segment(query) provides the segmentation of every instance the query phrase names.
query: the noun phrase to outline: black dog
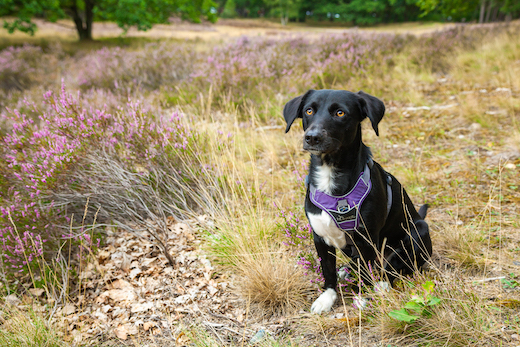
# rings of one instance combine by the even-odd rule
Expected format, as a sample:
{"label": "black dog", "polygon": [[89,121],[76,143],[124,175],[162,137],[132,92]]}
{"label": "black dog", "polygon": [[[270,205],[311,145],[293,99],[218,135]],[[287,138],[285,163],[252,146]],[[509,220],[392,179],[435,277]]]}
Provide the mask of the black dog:
{"label": "black dog", "polygon": [[306,214],[313,230],[314,240],[325,280],[324,291],[312,305],[311,312],[318,313],[330,310],[337,296],[336,289],[337,281],[335,248],[339,249],[352,259],[351,268],[367,275],[369,265],[383,269],[391,284],[399,274],[409,274],[424,264],[433,251],[428,226],[424,220],[428,205],[423,205],[417,212],[409,197],[398,181],[371,158],[371,151],[362,141],[361,122],[368,117],[374,130],[378,136],[378,125],[384,115],[385,107],[382,101],[361,91],[357,93],[335,90],[310,90],[303,95],[295,98],[286,104],[283,113],[287,124],[286,133],[296,118],[302,118],[304,133],[303,148],[311,153],[305,208]]}

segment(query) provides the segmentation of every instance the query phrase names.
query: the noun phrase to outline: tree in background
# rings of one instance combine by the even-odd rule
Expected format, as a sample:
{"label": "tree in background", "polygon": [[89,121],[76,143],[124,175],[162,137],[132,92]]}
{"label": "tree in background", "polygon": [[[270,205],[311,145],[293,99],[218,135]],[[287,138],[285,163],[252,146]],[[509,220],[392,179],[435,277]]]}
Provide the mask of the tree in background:
{"label": "tree in background", "polygon": [[225,3],[224,8],[221,14],[221,17],[224,18],[235,18],[237,15],[236,9],[236,5],[234,0],[227,0]]}
{"label": "tree in background", "polygon": [[309,14],[312,19],[318,21],[326,20],[340,22],[346,22],[358,25],[371,25],[379,23],[399,22],[416,20],[421,13],[420,9],[416,4],[416,0],[380,0],[376,1],[354,0],[335,0],[337,1],[323,0],[319,1],[303,0],[302,5],[302,11],[300,11],[300,21],[302,15]]}
{"label": "tree in background", "polygon": [[494,21],[510,20],[516,18],[520,15],[520,1],[516,0],[417,0],[417,4],[423,12],[424,15],[435,11],[439,12],[448,19],[458,21],[462,20],[467,21],[478,20],[479,23],[496,22]]}
{"label": "tree in background", "polygon": [[294,18],[298,17],[299,8],[300,6],[301,0],[264,0],[267,6],[271,9],[270,14],[274,17],[280,17],[282,25],[286,25],[289,21],[289,18]]}
{"label": "tree in background", "polygon": [[[235,7],[236,17],[247,18],[254,18],[263,17],[270,11],[264,0],[233,0]],[[226,11],[224,7],[228,6],[228,0],[213,0],[217,3],[218,12],[221,17],[225,17],[224,12]]]}
{"label": "tree in background", "polygon": [[[334,13],[340,16],[336,18],[358,25],[371,25],[379,23],[383,20],[381,15],[389,3],[386,1],[375,1],[353,0],[352,1],[343,3],[335,7],[335,11]],[[334,11],[334,7],[330,7],[330,11]]]}
{"label": "tree in background", "polygon": [[17,30],[31,34],[35,32],[36,26],[32,19],[38,17],[53,22],[60,19],[69,17],[74,21],[80,40],[92,40],[92,25],[94,20],[109,20],[115,22],[126,31],[130,26],[136,26],[138,30],[148,30],[155,24],[166,23],[172,15],[179,15],[184,19],[199,23],[201,17],[205,17],[210,21],[215,22],[217,18],[213,0],[0,0],[0,16],[17,16],[15,20],[10,22],[4,21],[4,27],[11,33]]}
{"label": "tree in background", "polygon": [[[424,20],[471,21],[490,22],[490,21],[509,20],[520,17],[520,0],[234,0],[236,12],[239,17],[257,17],[268,16],[273,18],[280,17],[285,24],[289,19],[301,22],[310,21],[318,22],[322,21],[341,22],[358,25],[371,25],[379,23],[387,23]],[[226,0],[216,0],[221,11],[228,5]]]}

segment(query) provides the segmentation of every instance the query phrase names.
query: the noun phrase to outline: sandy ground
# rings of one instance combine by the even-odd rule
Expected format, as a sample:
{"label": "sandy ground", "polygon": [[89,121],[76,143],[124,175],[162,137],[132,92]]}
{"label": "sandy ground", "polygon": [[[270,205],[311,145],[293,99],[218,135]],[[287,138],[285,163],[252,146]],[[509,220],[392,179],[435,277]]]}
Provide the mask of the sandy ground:
{"label": "sandy ground", "polygon": [[[224,40],[242,36],[288,35],[298,33],[306,33],[310,35],[317,35],[329,33],[341,33],[356,30],[401,33],[421,34],[441,29],[454,24],[432,23],[409,23],[386,25],[368,28],[348,27],[324,27],[310,26],[292,23],[284,27],[278,23],[260,19],[254,20],[243,19],[237,20],[227,20],[221,19],[215,24],[209,23],[195,24],[187,22],[177,21],[168,25],[156,25],[149,31],[140,31],[132,27],[126,35],[132,37],[165,38],[201,40],[213,41],[218,40]],[[41,39],[58,38],[73,41],[78,39],[73,22],[69,20],[62,20],[55,23],[46,22],[42,20],[35,20],[39,28],[32,39]],[[104,22],[95,22],[93,28],[93,37],[96,39],[121,36],[124,31],[114,23]],[[5,29],[0,29],[0,37],[15,39],[29,39],[29,35],[19,32],[9,35]]]}

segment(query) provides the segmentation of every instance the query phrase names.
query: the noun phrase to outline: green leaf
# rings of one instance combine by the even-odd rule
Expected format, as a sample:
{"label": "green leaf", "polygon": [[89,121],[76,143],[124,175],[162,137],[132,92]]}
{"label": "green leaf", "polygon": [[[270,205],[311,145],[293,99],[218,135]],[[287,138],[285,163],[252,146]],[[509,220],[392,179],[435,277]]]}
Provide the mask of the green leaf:
{"label": "green leaf", "polygon": [[423,284],[422,285],[422,286],[427,293],[432,293],[434,288],[435,288],[435,283],[432,281],[428,281]]}
{"label": "green leaf", "polygon": [[416,295],[412,295],[411,299],[410,301],[414,302],[422,306],[424,306],[426,304],[425,299],[421,296]]}
{"label": "green leaf", "polygon": [[424,306],[414,301],[410,301],[406,303],[404,307],[405,309],[409,309],[413,310],[417,312],[421,312],[423,310]]}
{"label": "green leaf", "polygon": [[419,318],[418,316],[413,315],[409,314],[404,308],[400,310],[395,310],[388,313],[389,316],[399,321],[403,321],[408,323],[413,322]]}
{"label": "green leaf", "polygon": [[433,306],[438,304],[439,302],[440,304],[441,299],[436,297],[433,297],[429,300],[428,305],[429,306]]}

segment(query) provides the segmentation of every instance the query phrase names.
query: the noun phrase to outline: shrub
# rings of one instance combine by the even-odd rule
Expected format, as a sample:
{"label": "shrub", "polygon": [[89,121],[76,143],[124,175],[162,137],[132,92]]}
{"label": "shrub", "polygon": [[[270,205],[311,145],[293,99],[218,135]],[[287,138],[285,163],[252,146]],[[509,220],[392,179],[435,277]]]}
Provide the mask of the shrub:
{"label": "shrub", "polygon": [[48,84],[53,82],[56,78],[59,54],[62,49],[58,46],[54,47],[54,54],[44,53],[40,47],[26,44],[20,47],[8,47],[0,52],[0,89],[9,90],[14,89],[23,90],[37,84]]}
{"label": "shrub", "polygon": [[77,69],[77,83],[84,90],[91,88],[101,88],[114,90],[119,89],[123,90],[139,88],[149,89],[156,89],[163,85],[168,86],[186,78],[190,75],[195,52],[186,45],[163,42],[147,44],[143,49],[136,51],[129,50],[118,47],[112,48],[103,48],[82,57],[74,64]]}
{"label": "shrub", "polygon": [[[148,112],[137,102],[130,102],[113,115],[102,109],[84,109],[79,98],[67,93],[63,85],[58,96],[51,92],[45,94],[46,109],[42,110],[32,104],[33,111],[39,115],[39,123],[13,109],[2,116],[13,128],[1,137],[4,146],[0,154],[3,159],[0,204],[0,236],[3,255],[12,270],[21,271],[44,253],[50,255],[56,252],[61,240],[68,239],[88,238],[82,226],[68,230],[70,213],[81,216],[87,199],[92,198],[94,206],[102,208],[99,215],[107,221],[129,217],[123,224],[146,220],[150,214],[176,214],[194,205],[195,198],[187,201],[194,181],[190,181],[189,173],[195,176],[199,166],[191,147],[197,137],[182,123],[180,114],[174,113],[169,116]],[[140,197],[141,188],[154,191],[151,196]],[[178,197],[178,204],[171,201],[172,197]]]}

